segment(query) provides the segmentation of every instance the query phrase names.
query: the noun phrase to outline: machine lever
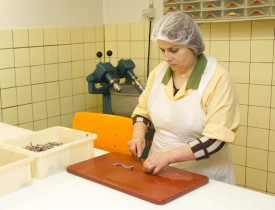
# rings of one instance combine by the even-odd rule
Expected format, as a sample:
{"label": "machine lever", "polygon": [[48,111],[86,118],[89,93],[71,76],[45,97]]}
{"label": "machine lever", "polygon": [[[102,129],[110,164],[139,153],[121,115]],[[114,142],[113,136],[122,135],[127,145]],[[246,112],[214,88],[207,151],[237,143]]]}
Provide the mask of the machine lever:
{"label": "machine lever", "polygon": [[135,67],[135,65],[133,61],[129,59],[126,60],[122,59],[120,61],[119,59],[118,66],[116,67],[119,77],[122,78],[131,78],[137,87],[141,92],[144,90],[143,85],[142,87],[141,83],[133,72],[133,70]]}
{"label": "machine lever", "polygon": [[101,53],[103,52],[98,51],[96,54],[96,55],[99,59],[101,62],[101,58],[103,54]]}
{"label": "machine lever", "polygon": [[109,62],[110,62],[110,58],[112,55],[113,54],[111,50],[108,50],[106,53],[109,58]]}
{"label": "machine lever", "polygon": [[144,90],[144,89],[140,82],[137,78],[132,78],[135,84],[142,93]]}
{"label": "machine lever", "polygon": [[113,81],[112,80],[112,84],[110,81],[110,83],[112,87],[115,91],[120,92],[122,88],[121,87],[119,84]]}

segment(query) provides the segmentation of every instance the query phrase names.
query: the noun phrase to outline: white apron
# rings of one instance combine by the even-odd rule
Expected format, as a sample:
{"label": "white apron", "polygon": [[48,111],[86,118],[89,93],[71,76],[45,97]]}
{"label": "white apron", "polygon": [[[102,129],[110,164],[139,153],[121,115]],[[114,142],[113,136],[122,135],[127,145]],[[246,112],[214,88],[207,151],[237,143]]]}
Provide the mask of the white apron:
{"label": "white apron", "polygon": [[[167,69],[165,65],[157,74],[149,97],[148,112],[154,125],[155,130],[156,130],[151,148],[149,153],[155,153],[172,149],[186,144],[190,141],[201,138],[205,123],[206,115],[201,106],[201,97],[214,71],[217,64],[216,60],[212,56],[204,55],[207,59],[207,65],[200,82],[198,89],[191,92],[188,96],[176,101],[171,99],[166,92],[166,86],[162,82],[163,77]],[[212,179],[228,183],[235,184],[235,179],[229,146],[227,142],[222,149],[212,155],[207,159],[190,161],[171,164],[172,166],[205,175]]]}

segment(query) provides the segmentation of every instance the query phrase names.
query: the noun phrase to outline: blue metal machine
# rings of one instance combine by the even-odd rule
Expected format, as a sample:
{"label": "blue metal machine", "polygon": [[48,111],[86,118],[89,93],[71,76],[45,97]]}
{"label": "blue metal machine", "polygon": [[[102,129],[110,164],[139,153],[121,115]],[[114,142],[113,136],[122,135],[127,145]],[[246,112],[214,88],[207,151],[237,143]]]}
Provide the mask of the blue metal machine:
{"label": "blue metal machine", "polygon": [[[103,94],[103,113],[108,114],[113,114],[112,110],[110,88],[111,88],[115,91],[120,92],[124,85],[135,85],[139,89],[141,94],[144,89],[142,85],[136,76],[133,71],[135,67],[134,62],[130,59],[122,59],[118,61],[118,65],[115,67],[109,62],[99,62],[96,66],[95,71],[86,78],[88,85],[88,90],[90,94]],[[154,133],[154,129],[149,129],[145,137],[146,141],[146,147],[142,155],[144,159],[147,157]],[[97,56],[100,57],[102,56],[102,53],[97,52]],[[123,78],[124,80],[123,84],[119,83]],[[108,50],[107,55],[112,54]]]}
{"label": "blue metal machine", "polygon": [[[112,88],[119,93],[123,87],[119,83],[121,79],[125,79],[124,84],[129,85],[134,83],[141,93],[144,89],[140,82],[132,70],[136,67],[135,66],[134,62],[130,59],[125,60],[121,59],[118,63],[117,67],[115,67],[109,62],[104,63],[100,62],[96,65],[95,71],[86,78],[88,82],[88,87],[89,93],[94,94],[103,94],[103,113],[109,114],[113,114],[112,112],[110,92],[110,88]],[[100,84],[100,87],[97,85]]]}

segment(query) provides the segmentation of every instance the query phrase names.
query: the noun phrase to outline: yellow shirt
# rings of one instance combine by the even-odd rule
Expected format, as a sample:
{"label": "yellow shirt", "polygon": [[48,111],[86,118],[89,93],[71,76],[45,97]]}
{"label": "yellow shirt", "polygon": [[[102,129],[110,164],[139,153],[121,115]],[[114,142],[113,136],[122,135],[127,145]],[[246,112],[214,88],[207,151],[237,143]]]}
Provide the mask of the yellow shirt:
{"label": "yellow shirt", "polygon": [[[201,99],[201,104],[202,108],[206,114],[206,120],[202,135],[209,137],[207,138],[216,139],[226,142],[233,142],[235,138],[235,134],[240,122],[240,114],[239,103],[233,82],[230,77],[228,72],[221,66],[217,64],[215,71],[204,92]],[[164,66],[167,66],[167,70],[162,82],[166,87],[166,94],[173,100],[181,100],[193,91],[197,89],[207,61],[204,55],[201,54],[195,67],[189,78],[186,82],[180,89],[174,97],[174,94],[172,76],[172,71],[166,62],[163,62],[156,67],[150,74],[145,89],[139,98],[139,102],[134,111],[132,117],[139,115],[151,120],[150,116],[148,114],[147,109],[148,101],[156,73]]]}

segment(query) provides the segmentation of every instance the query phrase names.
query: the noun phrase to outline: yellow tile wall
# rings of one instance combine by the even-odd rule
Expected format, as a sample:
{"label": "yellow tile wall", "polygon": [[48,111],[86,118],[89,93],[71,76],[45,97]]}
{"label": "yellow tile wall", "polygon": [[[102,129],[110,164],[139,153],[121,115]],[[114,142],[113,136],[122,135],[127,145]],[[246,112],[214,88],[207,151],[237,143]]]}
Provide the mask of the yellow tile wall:
{"label": "yellow tile wall", "polygon": [[[133,23],[135,24],[117,24],[119,25],[113,24],[104,26],[105,30],[105,54],[104,52],[105,57],[105,61],[110,61],[115,67],[120,59],[132,59],[136,66],[134,70],[135,73],[144,84],[147,78],[146,76],[147,68],[148,46],[148,42],[149,24]],[[114,53],[109,59],[106,53],[109,49]],[[157,63],[159,62],[159,58],[157,58]],[[158,50],[156,50],[157,55],[158,54]],[[152,53],[149,55],[154,56]]]}
{"label": "yellow tile wall", "polygon": [[[163,59],[155,42],[150,42],[150,58],[148,63],[148,48],[149,24],[132,23],[82,27],[0,30],[0,85],[1,89],[0,106],[0,118],[3,122],[34,130],[38,130],[56,125],[71,127],[74,111],[89,111],[102,112],[102,95],[93,95],[88,93],[88,85],[86,81],[86,76],[93,72],[97,63],[101,61],[110,61],[115,67],[119,59],[131,58],[136,65],[134,71],[142,82],[146,84],[147,76],[147,65],[150,71]],[[241,124],[236,136],[236,140],[231,146],[237,183],[239,186],[275,195],[275,170],[274,166],[275,156],[275,76],[274,30],[275,23],[271,20],[256,20],[221,23],[199,23],[206,46],[205,52],[215,56],[220,63],[228,69],[236,86],[240,101],[241,117]],[[105,55],[100,59],[95,56],[99,50]],[[108,49],[114,53],[111,57],[105,56]]]}
{"label": "yellow tile wall", "polygon": [[76,111],[101,111],[101,107],[98,106],[100,98],[94,95],[89,94],[86,78],[95,69],[96,59],[95,53],[97,44],[102,51],[104,36],[103,26],[84,26],[82,27],[50,28],[41,28],[0,30],[0,91],[1,95],[0,100],[1,104],[0,121],[32,130],[38,130],[57,125],[71,127],[73,116]]}

